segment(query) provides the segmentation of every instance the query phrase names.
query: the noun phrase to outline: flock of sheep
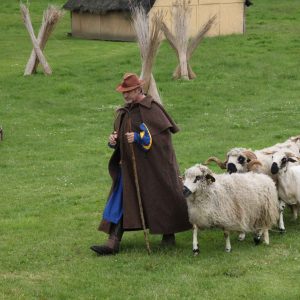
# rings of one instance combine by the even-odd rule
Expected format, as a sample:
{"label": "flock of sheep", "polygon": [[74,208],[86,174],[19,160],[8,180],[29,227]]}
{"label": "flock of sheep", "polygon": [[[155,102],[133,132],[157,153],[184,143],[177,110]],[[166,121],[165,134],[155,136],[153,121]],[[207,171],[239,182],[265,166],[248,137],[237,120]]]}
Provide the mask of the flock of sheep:
{"label": "flock of sheep", "polygon": [[[257,245],[262,239],[265,244],[269,244],[269,231],[277,222],[281,232],[285,231],[283,212],[286,204],[292,207],[294,219],[297,219],[300,206],[300,136],[296,136],[274,146],[254,151],[243,148],[233,148],[227,154],[227,159],[223,161],[215,157],[210,157],[204,165],[198,164],[185,171],[184,180],[184,195],[187,199],[189,218],[193,226],[193,251],[196,256],[199,252],[197,233],[199,229],[215,227],[223,229],[226,244],[225,251],[230,253],[231,249],[229,233],[233,231],[239,232],[239,240],[243,240],[247,232],[254,232],[254,240]],[[214,174],[206,165],[212,162],[216,162],[220,168],[228,170],[226,174]]]}

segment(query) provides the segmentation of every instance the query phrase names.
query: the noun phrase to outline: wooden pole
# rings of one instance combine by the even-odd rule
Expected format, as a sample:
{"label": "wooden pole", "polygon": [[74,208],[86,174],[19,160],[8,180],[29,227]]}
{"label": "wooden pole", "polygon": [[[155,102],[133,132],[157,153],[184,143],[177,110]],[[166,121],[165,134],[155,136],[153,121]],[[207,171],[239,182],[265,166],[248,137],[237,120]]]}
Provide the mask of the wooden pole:
{"label": "wooden pole", "polygon": [[[132,142],[130,145],[131,150],[133,167],[135,184],[136,188],[137,195],[138,201],[139,209],[142,225],[144,236],[145,241],[148,254],[150,255],[151,253],[150,245],[146,228],[144,214],[143,206],[142,204],[140,190],[138,178],[136,162],[134,150]],[[129,132],[131,132],[131,120],[130,116],[128,120],[129,124]]]}

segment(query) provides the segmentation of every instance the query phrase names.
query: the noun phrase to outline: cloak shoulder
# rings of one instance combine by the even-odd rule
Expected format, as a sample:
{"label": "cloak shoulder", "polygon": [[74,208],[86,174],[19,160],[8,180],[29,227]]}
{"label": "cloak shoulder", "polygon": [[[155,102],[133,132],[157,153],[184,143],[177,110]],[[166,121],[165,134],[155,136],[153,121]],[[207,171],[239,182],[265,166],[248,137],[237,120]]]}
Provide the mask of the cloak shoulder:
{"label": "cloak shoulder", "polygon": [[151,96],[146,96],[140,104],[141,117],[143,121],[147,126],[152,136],[156,135],[162,132],[167,129],[170,129],[171,132],[174,133],[178,132],[180,130],[176,124],[165,110],[162,105],[155,101]]}

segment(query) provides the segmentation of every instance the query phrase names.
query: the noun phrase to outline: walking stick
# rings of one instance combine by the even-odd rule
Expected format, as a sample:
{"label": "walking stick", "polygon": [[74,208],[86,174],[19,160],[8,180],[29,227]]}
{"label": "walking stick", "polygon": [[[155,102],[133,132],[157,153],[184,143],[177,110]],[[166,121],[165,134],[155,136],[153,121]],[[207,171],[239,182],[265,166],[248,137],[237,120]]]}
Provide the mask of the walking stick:
{"label": "walking stick", "polygon": [[[150,243],[149,244],[148,234],[146,228],[144,214],[140,191],[138,178],[137,171],[136,161],[135,157],[134,148],[132,143],[130,143],[131,152],[132,156],[133,169],[134,173],[134,177],[137,194],[139,209],[141,220],[144,234],[145,244],[146,242],[147,251],[149,255],[151,254]],[[129,132],[131,132],[131,119],[129,116]]]}

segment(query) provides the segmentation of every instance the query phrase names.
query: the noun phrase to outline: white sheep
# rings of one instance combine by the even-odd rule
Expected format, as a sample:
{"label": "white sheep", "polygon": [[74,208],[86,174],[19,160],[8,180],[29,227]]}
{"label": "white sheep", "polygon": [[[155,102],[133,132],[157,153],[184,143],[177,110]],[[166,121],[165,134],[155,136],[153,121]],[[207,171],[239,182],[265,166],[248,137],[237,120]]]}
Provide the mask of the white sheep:
{"label": "white sheep", "polygon": [[298,215],[298,211],[300,206],[300,167],[298,159],[293,153],[289,153],[284,151],[279,151],[274,153],[272,159],[272,163],[271,170],[272,174],[277,174],[278,182],[277,186],[278,190],[278,194],[281,200],[292,207],[294,219],[297,219]]}
{"label": "white sheep", "polygon": [[291,142],[295,144],[297,145],[295,146],[297,146],[299,150],[299,155],[300,153],[300,135],[292,137],[291,137],[285,142]]}
{"label": "white sheep", "polygon": [[[245,173],[251,171],[258,173],[266,174],[272,178],[275,183],[277,182],[277,176],[271,173],[272,155],[276,149],[274,147],[271,153],[270,146],[268,152],[265,152],[260,150],[254,151],[244,148],[234,148],[229,151],[226,156],[226,159],[223,163],[219,158],[211,157],[204,163],[207,164],[212,161],[216,162],[221,169],[227,169],[228,174],[237,173]],[[285,228],[283,214],[285,207],[285,202],[279,200],[279,206],[280,214],[279,223],[278,227],[281,232],[285,232]],[[240,233],[239,240],[241,241],[245,239],[245,233]]]}
{"label": "white sheep", "polygon": [[214,174],[205,166],[198,164],[186,170],[184,181],[184,194],[187,200],[188,207],[189,219],[194,228],[193,235],[193,251],[196,256],[199,252],[197,234],[197,230],[206,228],[217,227],[223,229],[226,242],[225,252],[231,252],[231,247],[229,233],[231,231],[253,232],[257,235],[254,241],[259,242],[263,234],[264,243],[269,244],[269,236],[268,231],[277,221],[279,217],[278,202],[278,196],[274,182],[267,176],[263,174],[256,174],[252,172],[241,174]]}
{"label": "white sheep", "polygon": [[[297,157],[300,153],[300,136],[291,137],[282,143],[278,143],[270,147],[259,150],[252,151],[251,149],[241,148],[232,148],[227,154],[227,159],[223,162],[219,159],[215,157],[211,157],[206,161],[206,165],[207,164],[212,161],[216,162],[220,168],[225,169],[230,173],[236,173],[234,172],[243,173],[247,172],[250,170],[255,170],[256,172],[265,174],[269,176],[276,182],[276,176],[273,175],[270,170],[272,163],[272,155],[278,151],[286,151],[292,153]],[[255,162],[259,161],[259,163]]]}
{"label": "white sheep", "polygon": [[280,150],[285,150],[295,154],[295,155],[299,155],[300,153],[300,135],[298,136],[291,137],[284,142],[282,143],[275,144],[274,146],[262,149],[260,151],[268,153],[269,152],[276,152]]}
{"label": "white sheep", "polygon": [[[273,154],[279,151],[287,151],[295,155],[299,155],[300,143],[300,135],[295,137],[291,137],[283,143],[279,143],[273,146],[259,150],[254,151],[244,148],[232,148],[227,154],[227,159],[223,162],[219,159],[215,157],[211,157],[204,163],[207,164],[212,161],[216,162],[220,168],[225,169],[230,173],[243,173],[247,172],[252,171],[259,173],[265,174],[271,177],[277,185],[277,175],[271,173],[272,157]],[[285,232],[284,217],[285,202],[280,199],[279,200],[280,217],[279,222],[279,229],[281,232]],[[244,240],[245,234],[241,233],[239,237],[240,240]]]}

